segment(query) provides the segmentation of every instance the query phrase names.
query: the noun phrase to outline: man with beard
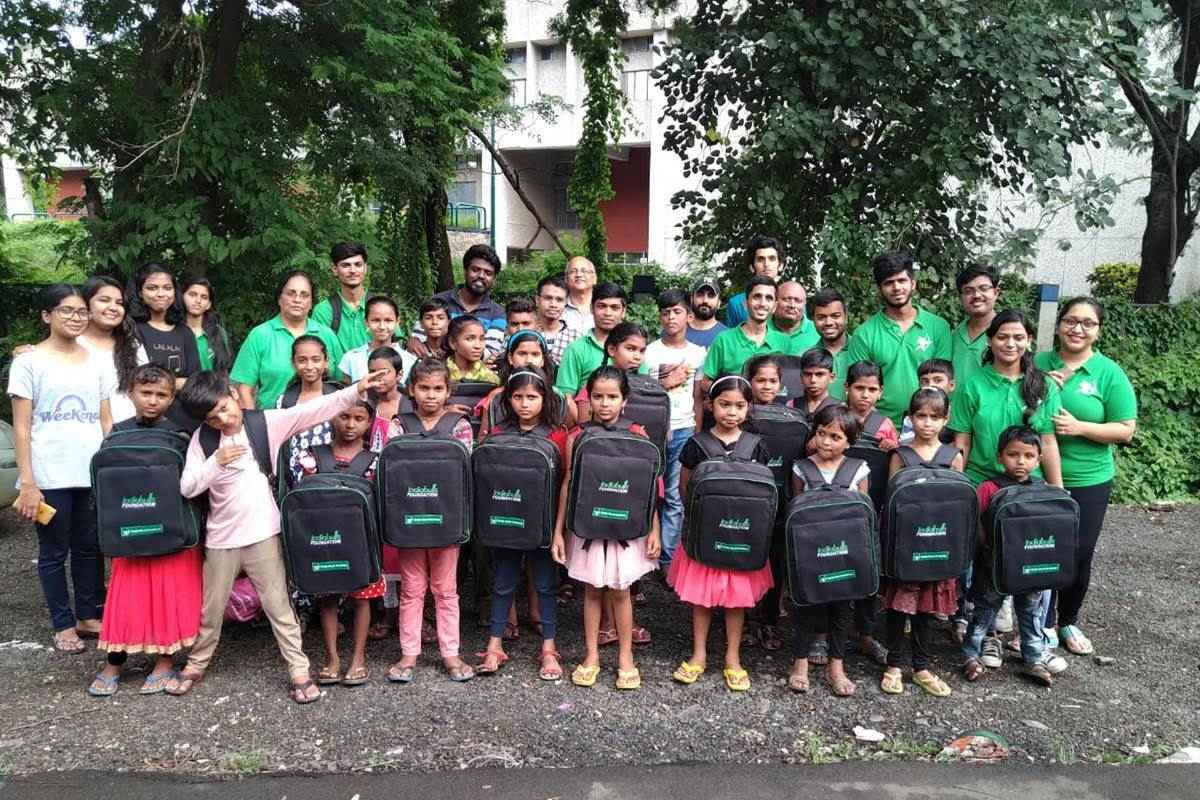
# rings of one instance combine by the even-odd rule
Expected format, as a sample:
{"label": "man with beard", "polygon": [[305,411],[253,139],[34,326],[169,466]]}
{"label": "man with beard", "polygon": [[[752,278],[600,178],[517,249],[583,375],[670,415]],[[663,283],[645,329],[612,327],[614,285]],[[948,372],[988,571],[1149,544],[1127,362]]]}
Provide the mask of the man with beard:
{"label": "man with beard", "polygon": [[597,272],[591,261],[582,256],[574,256],[567,261],[564,273],[567,291],[567,297],[562,319],[567,325],[583,334],[592,329],[594,324],[592,315],[593,293],[597,283]]}
{"label": "man with beard", "polygon": [[720,292],[715,278],[705,276],[694,287],[690,300],[691,318],[687,326],[686,337],[687,341],[707,349],[718,334],[726,330],[726,326],[715,318],[720,306]]}
{"label": "man with beard", "polygon": [[954,378],[956,385],[963,385],[982,368],[982,357],[987,348],[986,332],[996,314],[995,307],[1000,294],[999,277],[994,267],[981,264],[973,264],[960,271],[956,278],[956,286],[967,318],[954,329],[952,334],[951,359],[954,366]]}
{"label": "man with beard", "polygon": [[729,374],[741,374],[745,363],[756,355],[783,352],[787,344],[783,335],[768,328],[767,324],[776,307],[776,285],[771,278],[764,276],[754,276],[747,285],[747,301],[748,319],[740,325],[729,329],[717,336],[708,350],[703,367],[702,394],[706,395],[710,386],[716,378]]}
{"label": "man with beard", "polygon": [[835,289],[825,287],[812,296],[812,322],[820,337],[819,344],[834,356],[834,379],[829,388],[829,394],[842,402],[846,400],[845,382],[847,373],[851,363],[849,359],[847,326],[848,316],[843,295]]}
{"label": "man with beard", "polygon": [[902,252],[886,252],[873,259],[871,271],[885,306],[856,330],[848,345],[848,358],[851,364],[864,360],[873,362],[880,367],[883,377],[882,392],[876,410],[891,419],[898,430],[912,395],[920,387],[916,367],[930,358],[949,358],[951,353],[951,338],[949,325],[943,318],[913,304],[916,283],[912,255]]}
{"label": "man with beard", "polygon": [[[472,314],[483,324],[485,332],[485,344],[488,358],[503,350],[505,338],[506,317],[504,308],[491,298],[490,293],[501,267],[501,263],[495,251],[489,245],[477,244],[469,248],[463,256],[464,283],[455,288],[437,294],[433,297],[446,303],[451,319],[466,314]],[[424,332],[418,322],[407,343],[407,350],[420,357],[432,356],[425,344]]]}
{"label": "man with beard", "polygon": [[[764,276],[776,281],[783,266],[784,257],[781,243],[775,238],[756,234],[748,243],[746,249],[746,264],[753,276]],[[726,313],[726,325],[730,328],[735,328],[748,318],[747,305],[749,286],[746,291],[733,296],[729,301]]]}
{"label": "man with beard", "polygon": [[768,323],[768,329],[777,331],[788,343],[782,352],[786,355],[801,355],[820,341],[820,335],[805,314],[806,293],[804,287],[797,281],[789,280],[779,284],[777,290],[777,303],[775,311]]}

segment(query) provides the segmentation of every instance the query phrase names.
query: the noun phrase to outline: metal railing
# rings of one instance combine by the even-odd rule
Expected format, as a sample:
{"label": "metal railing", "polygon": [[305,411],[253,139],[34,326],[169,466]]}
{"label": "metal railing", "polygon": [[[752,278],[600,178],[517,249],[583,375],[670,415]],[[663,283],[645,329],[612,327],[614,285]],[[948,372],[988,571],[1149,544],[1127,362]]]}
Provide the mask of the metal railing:
{"label": "metal railing", "polygon": [[452,203],[447,206],[446,223],[448,228],[460,230],[477,231],[487,230],[487,209],[480,205],[465,203]]}

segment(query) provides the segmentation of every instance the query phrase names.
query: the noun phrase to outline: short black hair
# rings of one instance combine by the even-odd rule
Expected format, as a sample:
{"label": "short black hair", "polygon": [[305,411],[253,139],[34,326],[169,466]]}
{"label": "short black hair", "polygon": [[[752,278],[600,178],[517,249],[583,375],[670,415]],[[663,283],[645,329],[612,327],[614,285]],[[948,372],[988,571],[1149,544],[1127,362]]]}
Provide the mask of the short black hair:
{"label": "short black hair", "polygon": [[845,383],[846,386],[850,386],[860,379],[871,377],[875,377],[878,381],[881,388],[884,384],[882,371],[878,365],[871,361],[865,360],[861,360],[853,364],[848,368]]}
{"label": "short black hair", "polygon": [[777,281],[765,275],[756,275],[747,282],[745,294],[748,298],[754,287],[759,286],[769,286],[776,290],[779,287]]}
{"label": "short black hair", "polygon": [[811,309],[818,307],[827,306],[831,305],[836,302],[842,303],[843,307],[846,305],[844,297],[841,292],[836,289],[830,288],[823,288],[808,298],[808,304]]}
{"label": "short black hair", "polygon": [[152,384],[163,382],[168,383],[173,394],[175,390],[175,381],[176,377],[173,371],[166,367],[152,363],[146,363],[135,368],[132,374],[130,384],[132,386]]}
{"label": "short black hair", "polygon": [[657,306],[660,311],[676,306],[682,306],[686,309],[690,308],[690,303],[688,297],[683,290],[676,288],[671,288],[660,293],[657,299]]}
{"label": "short black hair", "polygon": [[628,296],[624,289],[620,286],[614,283],[608,282],[597,284],[593,291],[592,305],[594,306],[599,301],[611,299],[620,299],[623,305],[628,305]]}
{"label": "short black hair", "polygon": [[953,364],[950,360],[937,358],[932,358],[924,362],[918,366],[917,373],[918,378],[931,374],[942,374],[952,381],[956,378]]}
{"label": "short black hair", "polygon": [[1024,425],[1012,425],[1002,431],[998,439],[997,450],[997,455],[1001,454],[1007,446],[1015,441],[1028,445],[1036,447],[1039,453],[1042,451],[1042,443],[1040,435],[1033,429]]}
{"label": "short black hair", "polygon": [[525,297],[517,297],[508,301],[505,306],[505,312],[506,318],[514,314],[519,314],[524,313],[533,314],[535,310],[534,302],[529,298]]}
{"label": "short black hair", "polygon": [[366,261],[368,257],[366,246],[359,242],[349,241],[342,241],[333,245],[330,252],[330,260],[332,264],[336,264],[348,258],[356,256],[360,256]]}
{"label": "short black hair", "polygon": [[775,355],[769,353],[755,356],[748,360],[743,369],[746,378],[752,381],[759,371],[768,366],[775,368],[779,376],[782,377],[782,371],[780,363],[778,359]]}
{"label": "short black hair", "polygon": [[384,304],[390,306],[396,316],[400,317],[400,312],[398,304],[391,297],[381,294],[377,294],[368,297],[364,305],[364,314],[369,314],[372,306],[380,304]]}
{"label": "short black hair", "polygon": [[960,270],[956,277],[955,283],[957,290],[961,291],[966,284],[980,277],[987,277],[991,283],[993,287],[999,286],[1000,280],[998,270],[992,265],[981,263],[973,263]]}
{"label": "short black hair", "polygon": [[309,284],[311,294],[315,297],[317,290],[316,284],[308,273],[301,269],[293,269],[282,275],[277,285],[275,295],[276,299],[282,296],[286,286],[294,277],[303,277]]}
{"label": "short black hair", "polygon": [[559,275],[551,275],[543,278],[538,282],[535,294],[540,295],[544,286],[551,286],[562,290],[567,291],[566,283],[563,277]]}
{"label": "short black hair", "polygon": [[914,275],[914,260],[911,254],[905,251],[889,251],[877,255],[871,262],[872,271],[875,284],[879,287],[886,280],[902,272],[906,272],[911,279]]}
{"label": "short black hair", "polygon": [[756,252],[761,249],[775,249],[781,264],[783,263],[785,256],[783,247],[781,243],[777,238],[760,234],[756,234],[747,242],[745,258],[747,267],[751,269],[753,268]]}
{"label": "short black hair", "polygon": [[812,422],[813,432],[823,426],[836,425],[841,428],[849,443],[853,444],[858,438],[862,427],[860,422],[845,404],[838,403],[824,406],[815,415]]}
{"label": "short black hair", "polygon": [[428,313],[440,310],[445,312],[449,317],[450,311],[450,307],[448,303],[439,297],[432,297],[422,303],[419,308],[418,316],[422,316]]}
{"label": "short black hair", "polygon": [[187,413],[196,420],[204,420],[217,404],[231,394],[231,385],[228,377],[225,373],[212,370],[202,370],[190,376],[180,391],[177,399]]}
{"label": "short black hair", "polygon": [[825,369],[831,372],[835,372],[835,361],[833,356],[830,351],[822,347],[813,347],[801,354],[800,363],[801,370]]}
{"label": "short black hair", "polygon": [[926,407],[931,407],[937,416],[944,418],[949,415],[950,403],[948,395],[941,389],[937,387],[924,387],[919,389],[911,396],[907,414],[912,418],[919,409]]}
{"label": "short black hair", "polygon": [[473,260],[483,260],[494,268],[494,270],[497,275],[501,272],[501,262],[495,250],[487,244],[479,243],[470,247],[464,254],[462,264],[465,271]]}

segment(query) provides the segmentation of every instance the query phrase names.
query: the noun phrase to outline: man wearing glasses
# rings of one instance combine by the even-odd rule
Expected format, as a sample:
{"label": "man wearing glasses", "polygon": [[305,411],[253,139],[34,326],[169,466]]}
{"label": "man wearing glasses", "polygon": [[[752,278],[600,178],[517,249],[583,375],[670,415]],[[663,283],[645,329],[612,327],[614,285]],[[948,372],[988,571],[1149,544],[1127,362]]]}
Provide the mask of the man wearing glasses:
{"label": "man wearing glasses", "polygon": [[995,306],[1000,295],[999,278],[994,267],[982,264],[973,264],[960,271],[956,278],[956,286],[967,318],[952,330],[951,345],[951,358],[954,368],[954,378],[956,386],[963,386],[982,367],[982,356],[987,347],[986,332],[996,314]]}
{"label": "man wearing glasses", "polygon": [[567,289],[567,301],[561,317],[567,325],[583,334],[591,330],[594,326],[592,313],[593,291],[597,283],[597,272],[591,261],[582,256],[575,256],[568,260],[565,270],[565,278]]}
{"label": "man wearing glasses", "polygon": [[785,281],[777,286],[777,304],[773,315],[767,324],[768,330],[777,331],[788,344],[782,352],[787,355],[801,355],[807,350],[819,344],[821,337],[814,325],[806,316],[806,291],[798,281]]}

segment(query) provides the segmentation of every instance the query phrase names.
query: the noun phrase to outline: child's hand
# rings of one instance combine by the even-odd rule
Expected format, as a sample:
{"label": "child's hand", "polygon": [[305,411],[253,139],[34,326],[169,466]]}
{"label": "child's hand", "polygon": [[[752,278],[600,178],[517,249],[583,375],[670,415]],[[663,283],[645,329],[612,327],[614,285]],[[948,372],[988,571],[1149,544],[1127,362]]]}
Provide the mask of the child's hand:
{"label": "child's hand", "polygon": [[553,537],[551,545],[551,555],[553,560],[560,565],[566,565],[566,557],[564,536],[560,533],[556,532]]}
{"label": "child's hand", "polygon": [[383,382],[383,377],[388,370],[377,370],[366,374],[357,384],[356,388],[360,394],[364,394],[371,390],[377,390],[382,388]]}
{"label": "child's hand", "polygon": [[878,446],[880,450],[887,452],[894,450],[898,447],[898,443],[890,439],[885,439],[880,441]]}
{"label": "child's hand", "polygon": [[249,449],[244,445],[230,444],[220,448],[216,451],[215,457],[219,466],[226,467],[240,459]]}
{"label": "child's hand", "polygon": [[652,531],[648,536],[646,546],[646,554],[647,558],[653,561],[657,561],[661,554],[661,537],[658,531]]}

